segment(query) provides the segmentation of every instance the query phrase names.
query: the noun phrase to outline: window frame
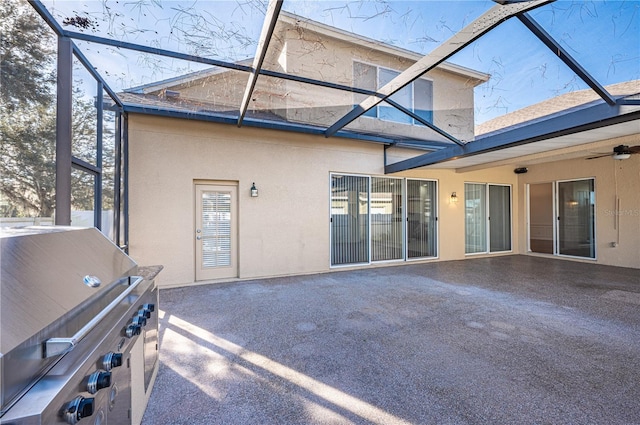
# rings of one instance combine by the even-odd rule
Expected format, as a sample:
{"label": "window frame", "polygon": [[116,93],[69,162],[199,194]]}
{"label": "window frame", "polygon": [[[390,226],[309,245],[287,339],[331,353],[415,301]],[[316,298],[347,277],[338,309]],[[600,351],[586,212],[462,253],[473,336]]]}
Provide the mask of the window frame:
{"label": "window frame", "polygon": [[[375,91],[379,90],[380,86],[380,69],[401,75],[403,71],[352,58],[352,83],[353,87],[363,88]],[[356,86],[355,63],[375,68],[376,74],[375,79],[376,83],[376,87],[372,89]],[[398,124],[424,127],[426,126],[408,115],[407,122],[384,118],[380,117],[380,107],[390,108],[396,110],[394,107],[388,104],[382,105],[383,101],[366,112],[361,116],[365,118],[376,119],[387,122]],[[417,80],[422,80],[431,84],[430,110],[431,114],[430,118],[421,117],[433,125],[434,117],[434,112],[433,108],[434,100],[434,80],[430,78],[420,77]],[[411,107],[406,109],[408,109],[417,115],[416,106],[415,80],[409,84],[411,92]],[[354,105],[361,103],[354,98]],[[375,111],[375,116],[370,115],[370,111]],[[360,95],[354,92],[354,97]]]}

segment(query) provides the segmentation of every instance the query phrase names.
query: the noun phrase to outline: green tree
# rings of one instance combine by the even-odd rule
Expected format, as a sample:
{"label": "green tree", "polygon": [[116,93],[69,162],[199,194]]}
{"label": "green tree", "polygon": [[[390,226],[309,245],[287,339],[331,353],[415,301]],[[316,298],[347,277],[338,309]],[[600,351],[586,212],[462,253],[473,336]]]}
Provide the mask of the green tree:
{"label": "green tree", "polygon": [[[29,4],[23,0],[1,0],[0,5],[0,156],[0,216],[32,216],[51,217],[55,208],[55,160],[56,114],[55,77],[56,37]],[[95,158],[96,144],[96,109],[94,103],[95,93],[82,93],[82,81],[74,81],[72,130],[73,134],[72,151],[74,155],[88,162]],[[75,170],[72,180],[72,201],[74,209],[93,210],[93,176]],[[105,208],[113,207],[113,131],[105,128],[103,137],[105,141],[103,170]]]}
{"label": "green tree", "polygon": [[45,24],[25,0],[5,0],[0,3],[0,50],[1,60],[0,73],[1,77],[0,94],[2,110],[3,114],[12,112],[16,108],[37,104],[48,104],[55,99],[51,91],[51,87],[55,82],[55,76],[52,65],[55,55],[55,40]]}
{"label": "green tree", "polygon": [[54,208],[55,168],[55,95],[52,90],[56,81],[52,66],[55,58],[54,40],[45,24],[25,1],[8,0],[0,3],[0,152],[2,159],[0,163],[0,193],[4,201],[1,212],[6,216],[17,216],[32,215],[51,216]]}

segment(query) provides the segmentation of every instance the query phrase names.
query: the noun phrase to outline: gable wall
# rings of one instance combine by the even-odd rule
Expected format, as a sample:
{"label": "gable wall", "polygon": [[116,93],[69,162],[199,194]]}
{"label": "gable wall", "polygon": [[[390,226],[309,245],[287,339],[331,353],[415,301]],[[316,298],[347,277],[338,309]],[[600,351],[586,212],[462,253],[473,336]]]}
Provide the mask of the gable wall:
{"label": "gable wall", "polygon": [[[367,44],[357,45],[281,23],[274,35],[262,68],[319,80],[333,82],[347,86],[353,86],[353,62],[358,61],[399,71],[403,71],[413,64],[412,60],[382,52]],[[328,127],[351,110],[356,102],[360,102],[363,96],[355,96],[350,92],[320,87],[261,75],[257,81],[249,107],[250,111],[271,113],[293,122],[305,123]],[[433,94],[434,124],[455,137],[464,140],[472,140],[474,130],[473,107],[473,88],[477,81],[451,72],[435,69],[428,73],[425,78],[433,81]],[[167,89],[180,92],[180,98],[212,104],[203,107],[221,111],[238,111],[250,75],[243,72],[226,70],[208,77],[169,87]],[[413,138],[444,139],[425,127],[361,117],[345,128]]]}
{"label": "gable wall", "polygon": [[[289,27],[279,34],[278,45],[285,47],[283,56],[272,57],[271,61],[277,61],[284,71],[294,74],[325,81],[330,81],[349,86],[353,86],[353,62],[357,61],[399,71],[404,71],[415,62],[409,59],[384,53],[367,45],[357,46],[349,42],[328,37],[321,37],[315,33],[296,27]],[[433,103],[435,124],[459,139],[472,140],[474,132],[473,107],[473,89],[477,82],[456,74],[438,69],[434,69],[423,77],[433,81],[434,98]],[[351,93],[324,89],[315,96],[309,91],[319,90],[302,84],[293,82],[286,82],[287,103],[290,113],[286,116],[293,121],[308,122],[328,126],[351,110],[354,103],[354,97]],[[384,127],[384,132],[411,137],[422,138],[430,132],[425,127],[399,124],[365,117],[361,117],[346,128],[357,130],[381,131]]]}

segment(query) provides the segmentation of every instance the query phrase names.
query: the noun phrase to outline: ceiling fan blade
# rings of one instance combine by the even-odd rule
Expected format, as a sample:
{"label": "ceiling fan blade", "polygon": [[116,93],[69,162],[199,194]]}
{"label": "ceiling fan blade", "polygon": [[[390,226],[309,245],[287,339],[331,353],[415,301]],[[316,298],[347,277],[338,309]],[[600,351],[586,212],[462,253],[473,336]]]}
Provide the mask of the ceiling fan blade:
{"label": "ceiling fan blade", "polygon": [[636,154],[640,153],[640,145],[636,145],[638,146],[632,146],[628,148],[630,153],[632,154]]}
{"label": "ceiling fan blade", "polygon": [[611,154],[602,154],[604,155],[593,156],[595,157],[591,157],[585,158],[588,160],[600,158],[605,157],[611,156]]}

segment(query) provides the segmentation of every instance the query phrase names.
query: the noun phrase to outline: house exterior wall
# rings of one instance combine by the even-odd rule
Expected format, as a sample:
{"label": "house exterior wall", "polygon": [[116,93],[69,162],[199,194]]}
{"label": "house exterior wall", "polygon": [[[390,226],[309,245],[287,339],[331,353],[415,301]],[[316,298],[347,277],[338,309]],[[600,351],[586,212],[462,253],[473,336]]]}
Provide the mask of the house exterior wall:
{"label": "house exterior wall", "polygon": [[[527,253],[527,207],[526,184],[547,183],[556,181],[595,178],[596,255],[596,260],[583,260],[602,264],[635,268],[640,268],[640,190],[640,155],[633,155],[628,160],[616,161],[609,157],[590,160],[584,158],[530,165],[526,174],[519,175],[518,182],[519,200],[517,206],[519,219],[523,225],[518,228],[520,245],[517,251]],[[620,201],[620,206],[617,205],[616,196]],[[613,247],[611,242],[616,242],[617,246]]]}
{"label": "house exterior wall", "polygon": [[[505,166],[465,173],[459,173],[451,169],[436,169],[412,170],[401,173],[392,174],[404,177],[434,179],[438,180],[439,205],[440,203],[438,224],[439,228],[439,241],[440,253],[439,260],[459,260],[469,257],[465,252],[465,183],[478,183],[508,185],[512,187],[512,209],[517,205],[519,196],[516,189],[517,177],[513,172],[512,167]],[[518,249],[519,243],[517,230],[520,225],[519,217],[513,212],[512,217],[512,250],[505,254],[519,253]],[[493,253],[491,254],[472,254],[473,257],[479,257],[501,255],[506,253],[499,254]],[[458,198],[458,203],[451,203],[451,195],[455,191]]]}
{"label": "house exterior wall", "polygon": [[[239,278],[244,279],[335,271],[330,265],[330,173],[383,175],[384,147],[378,144],[271,130],[238,127],[219,124],[132,114],[129,119],[130,187],[130,253],[140,264],[161,264],[165,266],[163,286],[191,285],[195,279],[195,182],[238,182],[239,246]],[[465,254],[465,226],[464,183],[490,183],[512,186],[512,250],[506,254],[527,254],[527,184],[595,177],[596,207],[596,260],[577,260],[617,266],[640,268],[640,193],[637,189],[639,182],[640,154],[624,161],[614,161],[609,158],[588,161],[580,159],[530,165],[528,174],[515,175],[512,165],[467,172],[444,169],[427,169],[406,171],[391,176],[436,180],[438,184],[438,258],[420,261],[460,260],[472,257],[504,254]],[[251,198],[248,191],[254,181],[260,192],[259,198]],[[457,192],[459,202],[451,203],[450,194]],[[376,266],[391,266],[402,262],[378,263]],[[616,180],[620,209],[616,207]],[[610,247],[615,240],[617,247]]]}
{"label": "house exterior wall", "polygon": [[[186,284],[194,281],[195,212],[194,181],[236,181],[239,189],[239,278],[311,273],[329,270],[329,171],[382,174],[383,170],[382,155],[383,149],[380,145],[281,132],[183,120],[136,115],[130,115],[129,122],[130,185],[130,254],[141,264],[164,264],[163,281],[173,284]],[[248,191],[254,181],[260,192],[259,198],[251,198]]]}
{"label": "house exterior wall", "polygon": [[[313,273],[330,271],[330,173],[384,175],[384,147],[378,144],[271,130],[247,128],[187,120],[131,114],[129,118],[130,194],[130,254],[141,264],[164,264],[163,284],[169,286],[191,284],[195,278],[195,203],[194,186],[196,182],[232,181],[238,183],[239,245],[239,275],[240,279]],[[464,203],[462,196],[457,204],[449,204],[451,192],[464,194],[464,182],[484,182],[514,185],[514,205],[518,203],[517,177],[509,166],[495,169],[459,174],[452,170],[411,171],[396,176],[438,180],[439,187],[439,260],[464,259]],[[250,198],[249,189],[254,181],[259,190],[259,198]],[[514,247],[518,247],[518,218],[514,215]]]}
{"label": "house exterior wall", "polygon": [[[355,45],[351,42],[321,35],[313,31],[306,30],[300,27],[283,24],[278,37],[274,39],[272,53],[265,62],[265,68],[314,79],[334,82],[348,86],[353,86],[353,63],[356,61],[398,71],[405,70],[415,62],[405,57],[390,54],[376,49],[372,46]],[[436,68],[423,77],[433,82],[433,100],[434,124],[461,140],[472,140],[474,136],[473,102],[473,89],[480,81],[464,76],[441,70]],[[321,95],[315,96],[308,93],[318,89],[305,84],[286,81],[282,106],[286,111],[286,118],[291,121],[310,123],[328,127],[352,109],[354,102],[353,93],[335,90],[322,89]],[[384,132],[409,137],[422,138],[427,130],[422,126],[402,124],[365,117],[361,117],[349,125],[349,129],[381,132],[383,126]],[[262,93],[268,93],[268,81]]]}
{"label": "house exterior wall", "polygon": [[[402,72],[416,61],[411,58],[390,53],[390,49],[380,50],[380,46],[361,44],[329,36],[285,22],[279,22],[263,65],[265,69],[323,81],[329,81],[346,86],[354,86],[353,65],[355,61]],[[362,101],[363,95],[354,96],[352,92],[328,88],[261,75],[258,79],[249,104],[249,111],[265,114],[272,114],[288,121],[329,127],[352,109],[354,104]],[[457,138],[463,140],[472,140],[474,135],[473,101],[473,90],[482,80],[465,75],[437,68],[422,77],[433,82],[433,123]],[[168,86],[164,89],[180,92],[179,98],[203,103],[217,111],[238,111],[250,75],[241,71],[221,70],[215,74]],[[444,138],[421,125],[414,125],[361,116],[345,128],[352,130],[391,134],[418,139],[433,137],[436,141]],[[151,93],[162,96],[162,89]]]}
{"label": "house exterior wall", "polygon": [[218,74],[208,77],[194,80],[168,88],[180,92],[180,98],[209,103],[228,109],[234,110],[238,110],[248,79],[248,74],[243,72],[226,70]]}

